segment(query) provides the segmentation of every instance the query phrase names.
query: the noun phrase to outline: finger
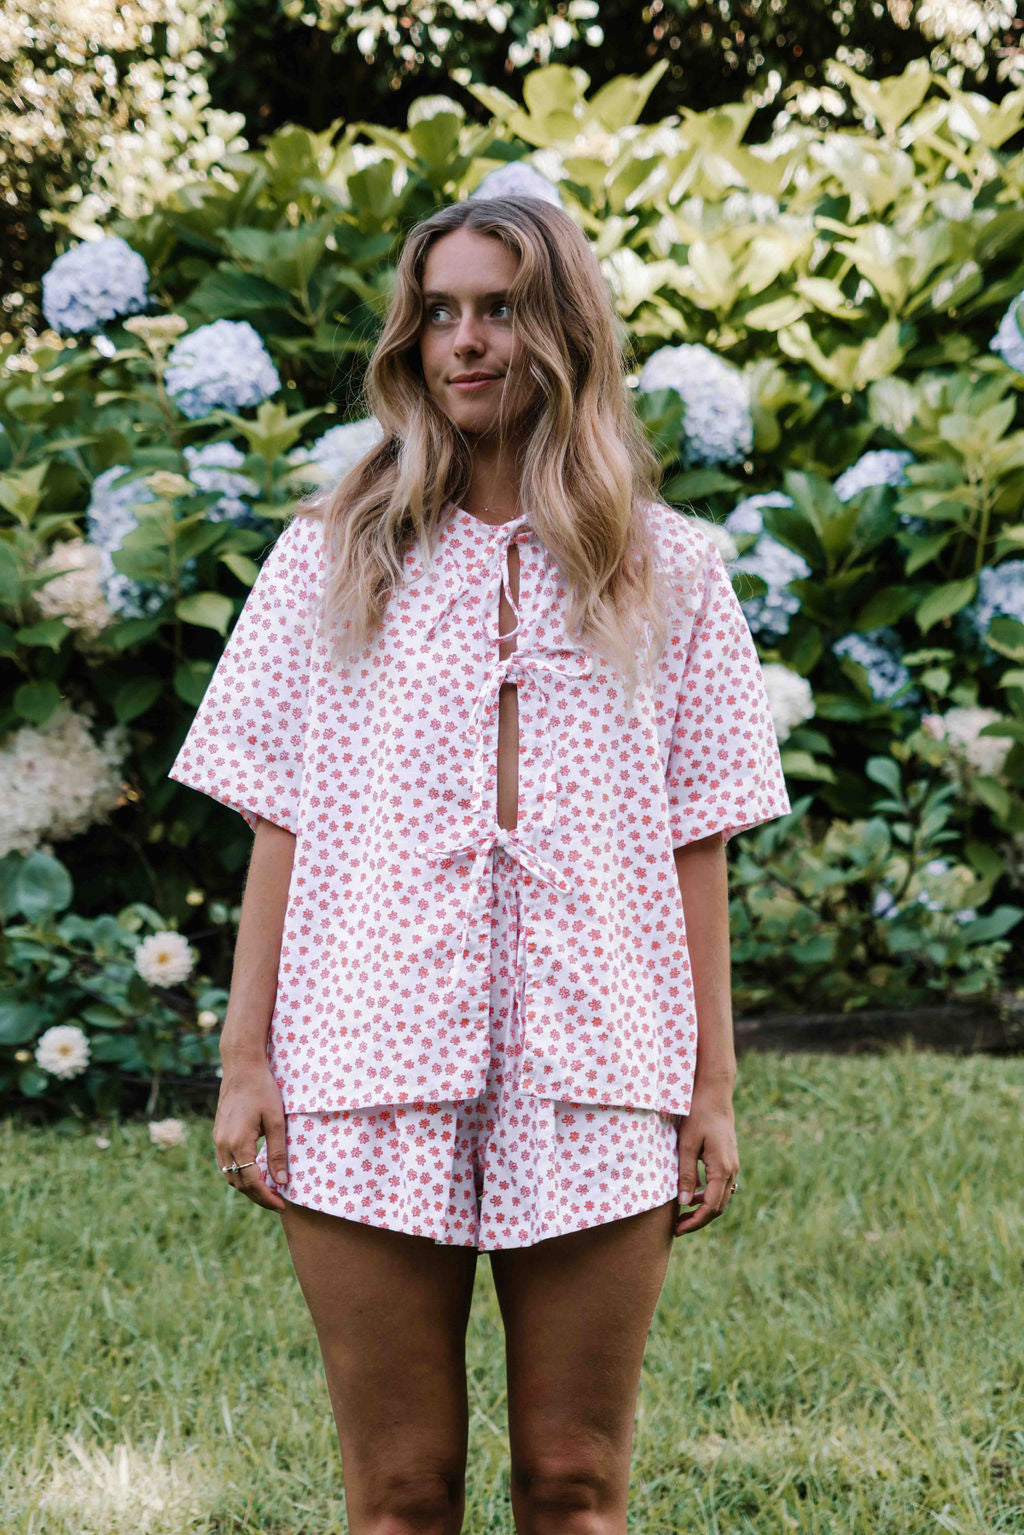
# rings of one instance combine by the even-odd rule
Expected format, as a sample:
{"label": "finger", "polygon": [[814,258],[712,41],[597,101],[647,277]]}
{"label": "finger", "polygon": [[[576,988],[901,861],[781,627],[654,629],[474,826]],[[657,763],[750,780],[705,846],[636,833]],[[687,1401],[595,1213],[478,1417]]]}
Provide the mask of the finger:
{"label": "finger", "polygon": [[268,1116],[264,1124],[266,1161],[273,1178],[278,1185],[287,1186],[288,1176],[285,1121],[283,1114]]}
{"label": "finger", "polygon": [[[238,1173],[234,1175],[238,1180],[237,1188],[253,1202],[268,1208],[279,1211],[285,1208],[284,1198],[268,1187],[258,1166],[255,1164],[251,1166],[241,1167]],[[243,1161],[250,1161],[247,1156]]]}

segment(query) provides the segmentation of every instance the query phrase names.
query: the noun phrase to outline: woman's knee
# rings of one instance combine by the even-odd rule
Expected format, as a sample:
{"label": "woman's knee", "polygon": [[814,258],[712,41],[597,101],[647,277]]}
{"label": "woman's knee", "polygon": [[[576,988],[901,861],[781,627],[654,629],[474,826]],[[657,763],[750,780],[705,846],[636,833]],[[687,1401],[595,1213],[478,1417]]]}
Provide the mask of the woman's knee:
{"label": "woman's knee", "polygon": [[390,1467],[375,1477],[360,1476],[358,1507],[353,1507],[353,1499],[347,1497],[349,1526],[353,1535],[459,1535],[465,1503],[465,1472],[452,1470],[410,1469],[404,1470]]}
{"label": "woman's knee", "polygon": [[591,1452],[548,1452],[527,1462],[512,1465],[514,1496],[522,1535],[609,1535],[626,1530],[625,1517],[628,1490],[618,1469],[615,1455],[609,1446],[607,1457]]}

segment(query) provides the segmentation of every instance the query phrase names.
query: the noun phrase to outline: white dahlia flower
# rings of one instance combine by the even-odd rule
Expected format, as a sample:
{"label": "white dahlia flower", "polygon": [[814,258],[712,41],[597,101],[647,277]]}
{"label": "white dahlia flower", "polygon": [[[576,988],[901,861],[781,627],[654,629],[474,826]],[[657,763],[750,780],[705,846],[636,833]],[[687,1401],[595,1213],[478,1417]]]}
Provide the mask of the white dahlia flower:
{"label": "white dahlia flower", "polygon": [[174,930],[165,930],[148,936],[140,942],[135,951],[135,966],[139,974],[150,984],[160,986],[170,986],[185,981],[192,971],[196,956],[184,936]]}
{"label": "white dahlia flower", "polygon": [[72,1078],[82,1073],[87,1067],[90,1053],[87,1036],[81,1028],[72,1024],[53,1026],[46,1030],[37,1043],[35,1058],[41,1068],[60,1078]]}

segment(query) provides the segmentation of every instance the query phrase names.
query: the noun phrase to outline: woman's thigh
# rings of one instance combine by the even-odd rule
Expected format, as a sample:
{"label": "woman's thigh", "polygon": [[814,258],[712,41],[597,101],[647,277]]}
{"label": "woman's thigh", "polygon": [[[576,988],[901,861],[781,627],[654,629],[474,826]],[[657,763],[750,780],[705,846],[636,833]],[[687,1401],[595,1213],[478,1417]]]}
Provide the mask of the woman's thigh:
{"label": "woman's thigh", "polygon": [[510,1440],[514,1497],[558,1500],[578,1489],[580,1500],[625,1515],[635,1411],[646,1339],[671,1257],[676,1198],[650,1210],[519,1248],[490,1252],[493,1279],[505,1326]]}
{"label": "woman's thigh", "polygon": [[465,1337],[473,1293],[477,1248],[438,1245],[429,1239],[378,1228],[290,1203],[281,1215],[292,1262],[318,1335],[342,1456],[348,1517],[353,1532],[387,1509],[444,1506],[446,1490],[453,1507],[460,1503],[464,1485],[468,1427]]}

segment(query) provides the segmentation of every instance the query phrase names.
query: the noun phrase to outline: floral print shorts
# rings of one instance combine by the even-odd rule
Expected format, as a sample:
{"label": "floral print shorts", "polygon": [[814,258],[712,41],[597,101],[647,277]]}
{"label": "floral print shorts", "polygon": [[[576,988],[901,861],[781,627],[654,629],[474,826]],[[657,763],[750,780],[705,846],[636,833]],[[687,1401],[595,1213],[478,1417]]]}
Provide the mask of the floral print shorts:
{"label": "floral print shorts", "polygon": [[296,1204],[375,1226],[430,1238],[437,1243],[489,1250],[521,1247],[655,1207],[677,1196],[679,1115],[645,1109],[572,1103],[535,1097],[517,1092],[522,1051],[521,982],[520,863],[498,845],[492,851],[490,1062],[484,1091],[473,1100],[430,1102],[291,1114],[285,1117],[289,1183],[279,1186],[268,1169],[265,1144],[257,1154],[257,1165],[269,1188]]}

